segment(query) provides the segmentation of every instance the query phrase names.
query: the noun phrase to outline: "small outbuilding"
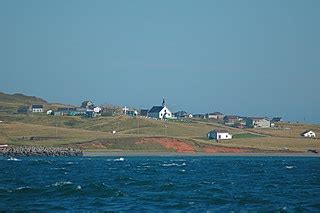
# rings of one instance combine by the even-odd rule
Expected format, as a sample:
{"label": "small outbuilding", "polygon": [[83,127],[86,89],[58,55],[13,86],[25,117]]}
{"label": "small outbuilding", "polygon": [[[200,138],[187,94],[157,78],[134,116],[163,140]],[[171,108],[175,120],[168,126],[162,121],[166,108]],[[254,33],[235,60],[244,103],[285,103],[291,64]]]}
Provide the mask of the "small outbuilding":
{"label": "small outbuilding", "polygon": [[301,136],[308,138],[315,138],[316,136],[315,132],[311,130],[308,130],[304,131],[302,134],[301,132]]}
{"label": "small outbuilding", "polygon": [[208,138],[210,139],[221,140],[225,140],[232,139],[232,136],[228,131],[224,130],[212,130],[214,131],[210,131],[207,135]]}

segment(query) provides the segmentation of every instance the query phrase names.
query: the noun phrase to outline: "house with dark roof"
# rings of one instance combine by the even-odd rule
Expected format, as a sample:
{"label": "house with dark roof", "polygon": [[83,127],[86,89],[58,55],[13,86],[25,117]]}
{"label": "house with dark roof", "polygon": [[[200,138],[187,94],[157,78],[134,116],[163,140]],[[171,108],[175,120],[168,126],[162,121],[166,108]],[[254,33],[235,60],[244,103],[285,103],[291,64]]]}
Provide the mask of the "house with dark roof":
{"label": "house with dark roof", "polygon": [[148,116],[146,117],[158,119],[164,120],[162,119],[168,119],[172,118],[172,115],[171,111],[166,107],[166,105],[164,98],[161,106],[153,106],[148,112]]}
{"label": "house with dark roof", "polygon": [[186,118],[192,118],[193,117],[192,114],[188,113],[185,111],[179,111],[174,113],[174,117],[179,118],[177,119]]}
{"label": "house with dark roof", "polygon": [[265,117],[249,117],[247,118],[246,119],[246,126],[250,128],[269,128],[271,127],[271,123],[269,119]]}
{"label": "house with dark roof", "polygon": [[232,126],[236,124],[240,121],[240,117],[239,116],[231,115],[226,115],[228,116],[224,116],[223,120],[224,120],[225,125]]}
{"label": "house with dark roof", "polygon": [[21,106],[17,109],[17,113],[20,114],[26,114],[30,113],[30,107],[28,106]]}
{"label": "house with dark roof", "polygon": [[81,105],[81,108],[92,109],[94,108],[94,104],[90,101],[83,101]]}
{"label": "house with dark roof", "polygon": [[141,109],[140,112],[140,116],[147,117],[148,115],[148,111],[150,110],[146,109]]}
{"label": "house with dark roof", "polygon": [[281,122],[284,120],[280,117],[276,117],[272,118],[271,122]]}
{"label": "house with dark roof", "polygon": [[33,104],[31,107],[31,112],[36,113],[43,113],[43,105],[37,104]]}
{"label": "house with dark roof", "polygon": [[222,120],[225,116],[223,113],[219,112],[212,112],[214,113],[210,113],[206,114],[206,116],[209,120],[210,119]]}

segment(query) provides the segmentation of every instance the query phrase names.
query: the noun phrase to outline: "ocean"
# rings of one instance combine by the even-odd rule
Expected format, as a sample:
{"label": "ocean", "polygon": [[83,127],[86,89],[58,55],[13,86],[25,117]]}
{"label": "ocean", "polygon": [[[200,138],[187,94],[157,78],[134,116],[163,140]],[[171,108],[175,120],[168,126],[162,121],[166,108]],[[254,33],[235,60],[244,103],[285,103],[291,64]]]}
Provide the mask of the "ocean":
{"label": "ocean", "polygon": [[67,211],[94,212],[106,211],[149,212],[158,211],[216,212],[320,212],[320,158],[314,157],[238,157],[234,156],[202,157],[183,156],[169,157],[135,157],[18,157],[14,158],[0,157],[0,211],[55,212]]}

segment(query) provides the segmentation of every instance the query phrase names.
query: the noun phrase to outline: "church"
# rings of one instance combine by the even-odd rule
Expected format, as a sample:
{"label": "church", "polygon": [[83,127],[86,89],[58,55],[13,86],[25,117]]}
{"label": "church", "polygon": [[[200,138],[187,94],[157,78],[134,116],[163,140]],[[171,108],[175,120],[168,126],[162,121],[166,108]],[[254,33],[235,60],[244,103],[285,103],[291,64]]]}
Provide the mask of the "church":
{"label": "church", "polygon": [[148,112],[148,117],[151,118],[159,119],[163,120],[164,119],[168,119],[172,118],[172,114],[170,110],[166,107],[165,99],[163,99],[162,106],[153,106]]}

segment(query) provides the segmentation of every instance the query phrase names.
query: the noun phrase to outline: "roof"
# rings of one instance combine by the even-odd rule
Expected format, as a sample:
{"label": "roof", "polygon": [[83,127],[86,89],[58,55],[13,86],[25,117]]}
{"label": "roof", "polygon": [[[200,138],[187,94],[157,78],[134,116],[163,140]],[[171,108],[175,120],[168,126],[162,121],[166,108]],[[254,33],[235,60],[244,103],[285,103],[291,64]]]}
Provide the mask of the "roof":
{"label": "roof", "polygon": [[32,104],[32,108],[43,108],[43,105],[34,104],[33,106]]}
{"label": "roof", "polygon": [[223,113],[219,112],[212,112],[214,113],[209,113],[209,115],[223,115]]}
{"label": "roof", "polygon": [[271,119],[273,120],[271,121],[278,122],[282,120],[282,118],[280,117],[275,117]]}
{"label": "roof", "polygon": [[224,117],[226,118],[224,119],[238,119],[240,117],[238,116],[232,115],[228,115]]}
{"label": "roof", "polygon": [[315,133],[314,132],[313,130],[307,130],[301,133],[301,135],[303,135],[307,133],[311,132]]}
{"label": "roof", "polygon": [[249,119],[256,120],[261,120],[265,119],[266,120],[270,120],[268,118],[264,117],[249,117]]}
{"label": "roof", "polygon": [[161,106],[154,106],[147,112],[150,113],[158,113],[165,107]]}
{"label": "roof", "polygon": [[185,111],[177,111],[179,112],[175,112],[174,115],[179,117],[180,116],[185,116],[189,114]]}
{"label": "roof", "polygon": [[213,130],[209,132],[225,133],[230,133],[226,130],[224,129],[222,130]]}
{"label": "roof", "polygon": [[76,108],[59,108],[58,107],[57,112],[70,111],[76,111]]}

